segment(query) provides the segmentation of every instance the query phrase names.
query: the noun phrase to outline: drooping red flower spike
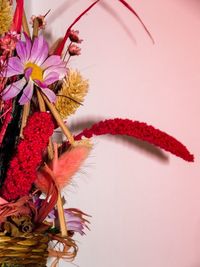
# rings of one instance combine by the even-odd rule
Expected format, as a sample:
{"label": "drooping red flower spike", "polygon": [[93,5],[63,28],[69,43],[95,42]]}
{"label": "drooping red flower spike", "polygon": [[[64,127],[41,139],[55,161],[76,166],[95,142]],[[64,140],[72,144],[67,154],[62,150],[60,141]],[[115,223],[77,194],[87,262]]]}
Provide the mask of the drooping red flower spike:
{"label": "drooping red flower spike", "polygon": [[[101,0],[97,0],[92,4],[77,17],[74,21],[69,27],[66,32],[65,36],[64,37],[57,47],[54,54],[59,55],[61,55],[64,48],[65,44],[68,39],[70,35],[71,30],[74,25],[91,9]],[[128,9],[133,13],[142,25],[145,30],[153,42],[154,44],[154,41],[149,31],[139,16],[131,6],[124,0],[118,0]]]}
{"label": "drooping red flower spike", "polygon": [[17,198],[22,197],[29,194],[31,187],[37,176],[37,170],[40,165],[42,161],[42,154],[46,148],[48,144],[50,136],[53,134],[54,126],[52,119],[50,114],[43,112],[35,112],[28,120],[27,124],[23,131],[24,138],[19,144],[17,148],[17,152],[11,161],[6,177],[5,181],[1,190],[0,195],[8,201],[12,200],[16,200]]}
{"label": "drooping red flower spike", "polygon": [[16,0],[16,7],[13,19],[13,23],[11,28],[12,30],[13,31],[17,31],[15,32],[19,33],[21,32],[22,22],[23,15],[24,9],[24,1],[22,0]]}
{"label": "drooping red flower spike", "polygon": [[187,161],[192,162],[194,161],[194,157],[187,149],[184,145],[173,137],[164,132],[160,131],[159,129],[155,129],[154,127],[142,122],[129,120],[130,119],[124,119],[116,118],[114,119],[110,119],[96,123],[91,128],[83,130],[80,134],[75,137],[75,140],[79,140],[84,136],[88,138],[95,136],[108,134],[115,135],[124,135],[136,138],[154,145],[159,147]]}

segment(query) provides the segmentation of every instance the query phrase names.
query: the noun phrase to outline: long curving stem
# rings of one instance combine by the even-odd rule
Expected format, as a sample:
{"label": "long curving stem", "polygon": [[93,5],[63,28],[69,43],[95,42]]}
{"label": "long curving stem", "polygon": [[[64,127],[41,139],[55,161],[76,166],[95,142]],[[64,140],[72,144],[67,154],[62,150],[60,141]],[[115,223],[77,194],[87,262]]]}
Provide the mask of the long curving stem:
{"label": "long curving stem", "polygon": [[[58,214],[59,221],[61,233],[62,236],[67,236],[67,228],[64,213],[63,205],[61,195],[59,191],[58,196],[57,204]],[[37,94],[39,103],[40,108],[41,106],[41,111],[46,111],[45,105],[44,101],[45,101],[48,107],[49,107],[45,99],[44,95],[42,95],[38,88],[37,90]],[[53,159],[53,149],[51,140],[50,140],[48,148],[48,154],[50,159]],[[49,108],[52,113],[53,115],[53,113],[50,108]]]}
{"label": "long curving stem", "polygon": [[70,144],[73,144],[74,142],[74,138],[73,136],[65,124],[60,116],[60,115],[54,105],[50,102],[46,96],[43,93],[41,94],[45,102],[55,119],[58,124],[67,138]]}
{"label": "long curving stem", "polygon": [[26,103],[23,107],[23,110],[22,119],[20,131],[20,137],[23,138],[23,130],[26,125],[30,110],[30,102]]}
{"label": "long curving stem", "polygon": [[[20,135],[21,139],[23,136],[23,129],[26,125],[28,116],[30,111],[30,102],[26,103],[23,107],[22,122],[21,121]],[[29,36],[30,36],[30,33],[27,21],[25,12],[23,12],[22,24],[24,32]]]}

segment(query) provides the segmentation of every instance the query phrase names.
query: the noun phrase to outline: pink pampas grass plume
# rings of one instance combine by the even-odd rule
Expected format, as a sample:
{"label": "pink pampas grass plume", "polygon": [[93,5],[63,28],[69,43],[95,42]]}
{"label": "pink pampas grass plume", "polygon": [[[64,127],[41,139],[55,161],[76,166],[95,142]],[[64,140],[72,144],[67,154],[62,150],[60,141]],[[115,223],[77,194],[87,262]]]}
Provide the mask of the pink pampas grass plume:
{"label": "pink pampas grass plume", "polygon": [[47,168],[44,167],[39,170],[37,174],[37,178],[35,182],[36,187],[40,189],[42,192],[46,192],[48,190],[49,180],[49,179],[53,179],[59,190],[60,190],[64,187],[69,184],[74,174],[79,170],[81,166],[88,156],[91,150],[92,146],[90,142],[86,139],[82,140],[73,142],[75,143],[70,147],[70,148],[59,157],[58,156],[58,150],[57,145],[58,144],[54,143],[54,157],[52,161],[48,164],[48,166],[51,171],[47,171]]}

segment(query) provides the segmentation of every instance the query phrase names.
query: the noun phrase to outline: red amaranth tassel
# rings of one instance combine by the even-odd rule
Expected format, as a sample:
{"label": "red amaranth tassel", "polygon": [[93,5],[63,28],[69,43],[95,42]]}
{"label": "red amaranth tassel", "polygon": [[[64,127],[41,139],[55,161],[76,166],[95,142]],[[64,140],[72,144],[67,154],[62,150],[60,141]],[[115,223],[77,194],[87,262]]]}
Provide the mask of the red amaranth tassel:
{"label": "red amaranth tassel", "polygon": [[91,128],[83,130],[80,134],[75,137],[75,140],[80,140],[82,136],[89,138],[95,135],[103,135],[107,134],[116,135],[125,135],[129,136],[148,142],[165,150],[185,160],[190,162],[194,161],[194,156],[189,152],[185,146],[173,137],[164,132],[160,131],[159,129],[155,129],[154,127],[142,122],[134,121],[127,119],[114,118],[116,119],[110,119],[94,124]]}
{"label": "red amaranth tassel", "polygon": [[50,114],[43,112],[35,112],[28,120],[27,124],[23,131],[24,138],[19,144],[17,148],[17,152],[11,161],[7,174],[6,179],[1,190],[1,196],[7,200],[15,200],[20,197],[27,195],[30,191],[31,187],[37,176],[36,172],[42,161],[42,154],[47,146],[49,141],[50,136],[53,134],[54,126],[52,119]]}
{"label": "red amaranth tassel", "polygon": [[24,1],[22,0],[16,0],[16,7],[13,19],[12,30],[18,32],[16,33],[20,33],[21,32],[22,22],[23,15],[24,9]]}

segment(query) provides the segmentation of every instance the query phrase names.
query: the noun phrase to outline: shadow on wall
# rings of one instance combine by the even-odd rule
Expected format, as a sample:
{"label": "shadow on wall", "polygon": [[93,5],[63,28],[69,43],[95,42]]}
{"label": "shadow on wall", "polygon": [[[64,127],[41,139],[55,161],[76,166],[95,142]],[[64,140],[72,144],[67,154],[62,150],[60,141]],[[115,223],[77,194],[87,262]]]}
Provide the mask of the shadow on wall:
{"label": "shadow on wall", "polygon": [[68,0],[68,1],[63,3],[60,5],[59,6],[59,7],[51,11],[48,17],[49,24],[50,26],[53,22],[54,24],[55,19],[59,17],[65,12],[72,6],[75,4],[78,4],[76,3],[80,0],[73,1],[75,0]]}
{"label": "shadow on wall", "polygon": [[24,8],[26,11],[26,15],[28,20],[29,22],[29,20],[33,14],[32,11],[33,13],[32,9],[33,10],[32,6],[33,7],[32,1],[24,1],[25,8]]}
{"label": "shadow on wall", "polygon": [[[76,3],[80,0],[73,1],[75,0],[71,0],[64,2],[61,4],[55,9],[51,10],[49,14],[48,15],[48,26],[50,26],[52,24],[54,24],[55,20],[59,17],[69,9],[75,4],[78,4]],[[55,41],[57,42],[52,42],[53,40],[53,33],[51,28],[49,27],[45,30],[44,35],[45,37],[51,45],[52,46],[50,50],[53,51],[53,48],[55,48],[57,44],[62,37],[59,39]],[[67,30],[67,26],[71,26],[66,24],[66,28]],[[65,31],[62,33],[65,34]]]}
{"label": "shadow on wall", "polygon": [[[119,12],[115,11],[111,6],[104,2],[100,2],[99,5],[111,16],[115,19],[115,20],[122,28],[126,33],[129,38],[135,43],[133,44],[136,44],[136,40],[131,31],[130,30],[130,25],[128,26],[126,26],[125,22],[124,24],[124,20],[122,20],[119,14]],[[120,5],[119,8],[121,8]],[[127,12],[129,12],[128,9]],[[133,18],[134,20],[134,15]]]}
{"label": "shadow on wall", "polygon": [[[128,136],[124,136],[118,135],[119,136],[105,135],[107,136],[102,136],[97,138],[105,138],[111,140],[111,141],[119,144],[120,143],[137,150],[137,151],[141,151],[144,154],[150,155],[150,156],[159,161],[165,163],[169,162],[169,156],[160,149],[146,142]],[[87,128],[89,128],[95,123],[96,123],[103,119],[101,118],[96,119],[92,118],[87,118],[86,120],[76,121],[77,122],[71,124],[70,127],[72,131],[73,132],[78,133]]]}
{"label": "shadow on wall", "polygon": [[[114,18],[114,19],[125,32],[134,44],[136,44],[136,40],[131,31],[129,26],[126,26],[125,21],[120,17],[119,12],[115,11],[112,6],[104,2],[100,2],[96,5],[98,5],[108,13],[108,15],[109,15]],[[80,0],[74,1],[75,0],[71,0],[61,4],[57,9],[51,11],[49,15],[48,16],[48,24],[50,25],[54,23],[54,21],[75,4],[78,4],[76,3]],[[51,39],[51,33],[48,33],[46,37],[47,39]],[[79,15],[81,14],[77,14],[77,16]],[[96,7],[97,6],[93,7],[96,8]],[[76,19],[76,17],[73,18]],[[120,9],[120,4],[119,7]],[[133,18],[134,20],[134,15]]]}
{"label": "shadow on wall", "polygon": [[192,13],[200,19],[200,0],[175,0],[180,3],[178,4],[182,4],[186,6],[188,10],[189,13]]}

